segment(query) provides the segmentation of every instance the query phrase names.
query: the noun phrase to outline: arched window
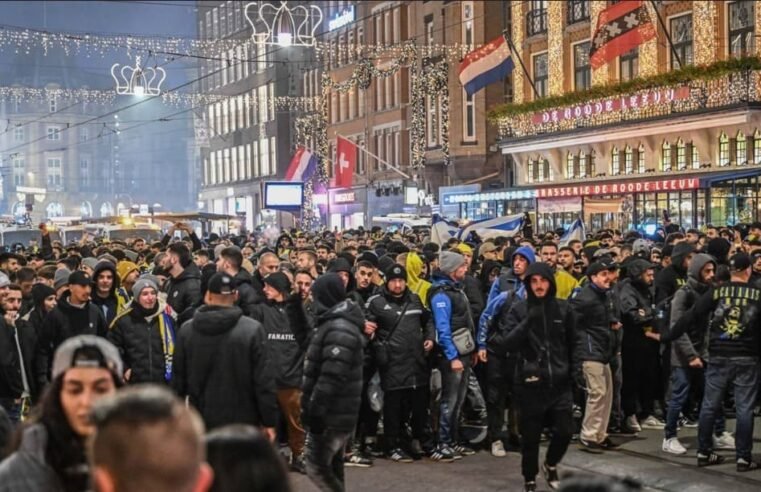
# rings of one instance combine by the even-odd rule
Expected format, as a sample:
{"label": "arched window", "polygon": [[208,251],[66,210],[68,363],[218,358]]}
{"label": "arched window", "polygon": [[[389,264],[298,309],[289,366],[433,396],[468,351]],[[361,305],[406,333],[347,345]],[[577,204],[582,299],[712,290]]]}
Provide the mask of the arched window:
{"label": "arched window", "polygon": [[677,170],[685,170],[687,167],[686,152],[686,148],[683,141],[680,137],[676,142],[677,152],[676,158],[677,164]]}
{"label": "arched window", "polygon": [[738,131],[737,138],[736,137],[735,157],[736,165],[741,166],[748,164],[747,151],[747,141],[745,136],[742,131]]}
{"label": "arched window", "polygon": [[611,161],[611,174],[615,176],[619,175],[621,170],[620,167],[620,156],[618,148],[615,145],[612,150]]}
{"label": "arched window", "polygon": [[579,155],[579,178],[583,178],[587,177],[587,157],[585,152],[581,151]]}
{"label": "arched window", "polygon": [[529,183],[533,183],[534,181],[535,163],[533,160],[529,159],[528,161],[527,170],[527,182]]}
{"label": "arched window", "polygon": [[572,153],[568,152],[567,156],[566,171],[566,178],[568,179],[572,179],[575,177],[574,172],[574,156]]}
{"label": "arched window", "polygon": [[730,162],[729,139],[726,134],[722,132],[719,138],[719,147],[718,166],[722,167],[729,166]]}
{"label": "arched window", "polygon": [[595,165],[596,151],[592,150],[587,161],[588,161],[587,166],[588,164],[588,170],[587,174],[590,176],[595,176],[596,172],[596,163]]}
{"label": "arched window", "polygon": [[638,156],[637,173],[644,174],[646,170],[645,157],[645,148],[643,144],[640,144],[638,150]]}
{"label": "arched window", "polygon": [[697,147],[693,141],[690,145],[691,153],[691,168],[694,169],[699,169],[700,167],[700,162],[699,153]]}
{"label": "arched window", "polygon": [[624,161],[625,159],[624,168],[624,174],[628,175],[633,173],[633,152],[631,146],[627,145],[624,152]]}
{"label": "arched window", "polygon": [[548,160],[545,159],[539,162],[542,162],[543,174],[543,180],[546,181],[554,181],[554,173],[552,168]]}
{"label": "arched window", "polygon": [[672,169],[672,146],[668,141],[664,141],[662,145],[661,167],[661,171],[666,172],[670,172]]}

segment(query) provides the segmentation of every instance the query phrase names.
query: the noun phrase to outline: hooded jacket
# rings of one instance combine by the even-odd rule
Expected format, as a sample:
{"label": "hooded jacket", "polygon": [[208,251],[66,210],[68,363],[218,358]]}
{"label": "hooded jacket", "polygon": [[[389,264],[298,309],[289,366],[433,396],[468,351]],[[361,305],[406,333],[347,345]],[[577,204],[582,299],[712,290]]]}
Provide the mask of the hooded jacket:
{"label": "hooded jacket", "polygon": [[317,325],[310,341],[305,357],[301,404],[302,412],[302,421],[311,432],[318,434],[327,429],[339,432],[353,432],[356,426],[361,400],[363,381],[363,356],[365,340],[361,333],[364,323],[364,317],[359,307],[352,301],[342,301],[330,308],[315,299],[314,307]]}
{"label": "hooded jacket", "polygon": [[[696,254],[693,259],[688,270],[688,282],[675,293],[671,304],[670,327],[673,328],[678,320],[691,308],[699,297],[709,290],[710,285],[701,282],[701,272],[705,265],[711,263],[716,267],[716,261],[708,254]],[[708,318],[699,321],[695,327],[675,340],[671,346],[671,367],[688,367],[690,361],[699,357],[703,357],[707,355],[704,335],[708,325]]]}
{"label": "hooded jacket", "polygon": [[291,327],[290,321],[286,311],[286,304],[272,301],[266,301],[254,305],[250,316],[261,323],[265,330],[269,349],[271,369],[278,389],[284,389],[299,388],[301,384],[305,350],[301,347]]}
{"label": "hooded jacket", "polygon": [[684,260],[691,254],[695,252],[695,247],[685,241],[674,246],[671,256],[672,260],[671,264],[656,274],[654,282],[656,304],[674,295],[678,289],[686,283],[687,279],[687,271],[683,266]]}
{"label": "hooded jacket", "polygon": [[[573,310],[566,301],[556,298],[556,288],[554,276],[550,267],[543,263],[534,263],[528,267],[524,280],[527,298],[514,303],[509,311],[507,321],[508,329],[503,337],[495,341],[502,352],[509,352],[517,355],[514,377],[514,381],[517,386],[526,387],[528,382],[523,371],[527,361],[538,361],[541,373],[539,387],[553,391],[568,391],[575,376],[579,369],[579,362],[575,360],[574,351],[576,340],[576,322]],[[549,281],[550,287],[544,298],[536,298],[530,286],[530,280],[533,275],[538,275]]]}
{"label": "hooded jacket", "polygon": [[82,307],[70,305],[70,292],[66,291],[56,306],[46,317],[40,330],[35,361],[37,382],[40,388],[44,387],[48,380],[54,352],[62,342],[74,336],[85,334],[106,337],[108,330],[106,322],[100,309],[89,301]]}
{"label": "hooded jacket", "polygon": [[432,284],[422,277],[423,273],[424,263],[421,257],[417,254],[413,252],[409,252],[406,261],[407,283],[408,289],[413,293],[418,295],[424,306],[424,307],[428,308],[428,292]]}
{"label": "hooded jacket", "polygon": [[367,304],[367,320],[377,322],[378,328],[375,334],[374,343],[380,341],[387,342],[389,361],[384,367],[379,367],[382,387],[387,390],[428,387],[430,374],[423,345],[424,341],[434,341],[435,337],[430,314],[423,306],[419,297],[407,288],[402,296],[398,298],[391,295],[384,285],[379,294],[370,298]]}
{"label": "hooded jacket", "polygon": [[576,319],[585,321],[577,324],[576,359],[580,361],[591,361],[609,364],[615,358],[618,347],[618,339],[616,330],[611,329],[611,325],[619,322],[620,314],[613,289],[602,290],[589,281],[574,298],[568,301],[576,314]]}
{"label": "hooded jacket", "polygon": [[261,323],[243,315],[241,308],[203,305],[197,310],[192,319],[184,324],[180,330],[174,356],[174,372],[172,386],[180,396],[188,396],[191,402],[199,411],[209,429],[235,423],[272,427],[276,424],[278,411],[275,393],[275,380],[272,376],[269,351],[266,341],[266,334]]}
{"label": "hooded jacket", "polygon": [[161,334],[159,317],[166,313],[164,320],[165,327],[175,334],[172,340],[176,341],[176,313],[161,300],[156,300],[159,304],[155,312],[148,316],[144,316],[139,309],[131,308],[121,313],[114,321],[110,327],[107,338],[119,349],[124,365],[125,372],[131,368],[131,374],[128,382],[131,384],[144,383],[166,384],[170,381],[165,380],[166,364],[164,342]]}
{"label": "hooded jacket", "polygon": [[492,285],[486,302],[487,306],[502,292],[507,291],[513,291],[518,289],[522,282],[518,277],[513,274],[512,267],[516,255],[520,255],[527,259],[529,265],[536,263],[536,255],[531,247],[523,246],[516,249],[511,256],[509,269],[505,271],[496,279]]}
{"label": "hooded jacket", "polygon": [[201,304],[201,277],[200,270],[192,261],[175,279],[171,277],[166,281],[165,288],[167,295],[167,302],[177,314],[180,323],[184,322],[192,313],[192,309]]}
{"label": "hooded jacket", "polygon": [[644,284],[641,280],[641,275],[653,266],[647,261],[639,259],[632,262],[628,268],[629,277],[620,283],[619,298],[621,313],[621,321],[624,326],[623,344],[628,345],[638,345],[649,341],[645,336],[645,330],[652,329],[654,314],[653,307],[654,303],[652,287]]}
{"label": "hooded jacket", "polygon": [[46,452],[48,437],[48,432],[43,424],[38,423],[25,428],[22,432],[21,444],[17,451],[0,463],[0,492],[25,492],[32,491],[63,492],[63,487],[59,478],[53,468],[47,463]]}
{"label": "hooded jacket", "polygon": [[[123,308],[123,301],[116,294],[119,284],[119,279],[116,268],[110,261],[100,261],[96,266],[92,275],[93,283],[93,289],[91,297],[92,303],[98,307],[102,312],[106,320],[107,325],[110,326],[113,321]],[[113,280],[112,285],[107,297],[103,298],[97,294],[97,280],[100,274],[105,271],[111,271]]]}
{"label": "hooded jacket", "polygon": [[236,288],[238,292],[238,299],[237,304],[246,316],[252,316],[258,303],[264,302],[265,298],[259,295],[255,288],[253,286],[253,280],[251,275],[245,269],[240,269],[234,277]]}

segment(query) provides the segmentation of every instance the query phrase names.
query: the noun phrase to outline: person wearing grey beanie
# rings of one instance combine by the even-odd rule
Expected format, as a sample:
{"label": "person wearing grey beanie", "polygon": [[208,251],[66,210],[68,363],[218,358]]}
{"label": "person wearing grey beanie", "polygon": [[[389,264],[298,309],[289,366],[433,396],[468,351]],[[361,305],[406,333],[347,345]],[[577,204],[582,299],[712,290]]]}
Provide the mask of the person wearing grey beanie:
{"label": "person wearing grey beanie", "polygon": [[466,263],[465,257],[460,253],[449,251],[444,251],[439,256],[439,270],[448,276]]}
{"label": "person wearing grey beanie", "polygon": [[55,272],[54,281],[54,288],[56,292],[56,296],[59,298],[61,297],[62,293],[68,286],[68,280],[71,273],[70,269],[65,268],[61,268]]}

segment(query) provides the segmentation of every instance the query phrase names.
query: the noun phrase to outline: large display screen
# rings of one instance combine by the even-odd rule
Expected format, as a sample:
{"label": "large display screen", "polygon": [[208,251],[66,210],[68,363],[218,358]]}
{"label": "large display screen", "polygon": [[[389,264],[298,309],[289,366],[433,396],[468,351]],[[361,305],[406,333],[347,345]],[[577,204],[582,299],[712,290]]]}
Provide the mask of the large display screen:
{"label": "large display screen", "polygon": [[303,203],[304,185],[300,182],[266,182],[264,185],[264,208],[271,209],[289,209],[300,208]]}

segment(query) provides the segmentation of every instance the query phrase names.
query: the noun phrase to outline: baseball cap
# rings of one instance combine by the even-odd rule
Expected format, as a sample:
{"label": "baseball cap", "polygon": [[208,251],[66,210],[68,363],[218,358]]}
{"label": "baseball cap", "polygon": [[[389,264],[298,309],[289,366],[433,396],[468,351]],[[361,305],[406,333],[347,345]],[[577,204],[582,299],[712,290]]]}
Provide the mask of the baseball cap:
{"label": "baseball cap", "polygon": [[68,284],[71,285],[88,286],[92,285],[92,280],[89,274],[81,270],[78,270],[71,273],[68,278]]}
{"label": "baseball cap", "polygon": [[747,269],[751,267],[752,263],[750,256],[745,253],[741,252],[737,253],[730,258],[730,270],[736,272],[742,271]]}
{"label": "baseball cap", "polygon": [[484,254],[493,252],[497,250],[497,248],[494,244],[493,242],[485,242],[479,247],[478,254],[480,256],[484,256]]}
{"label": "baseball cap", "polygon": [[610,258],[604,257],[596,261],[591,264],[587,269],[586,274],[590,277],[599,273],[606,270],[616,270],[618,267]]}
{"label": "baseball cap", "polygon": [[53,380],[71,368],[79,367],[96,368],[104,368],[110,370],[121,381],[123,372],[123,363],[117,348],[105,338],[92,335],[79,335],[68,339],[61,344],[55,353],[52,368],[52,374]]}
{"label": "baseball cap", "polygon": [[233,277],[225,273],[215,273],[208,282],[208,291],[213,294],[226,295],[232,294],[236,291]]}

